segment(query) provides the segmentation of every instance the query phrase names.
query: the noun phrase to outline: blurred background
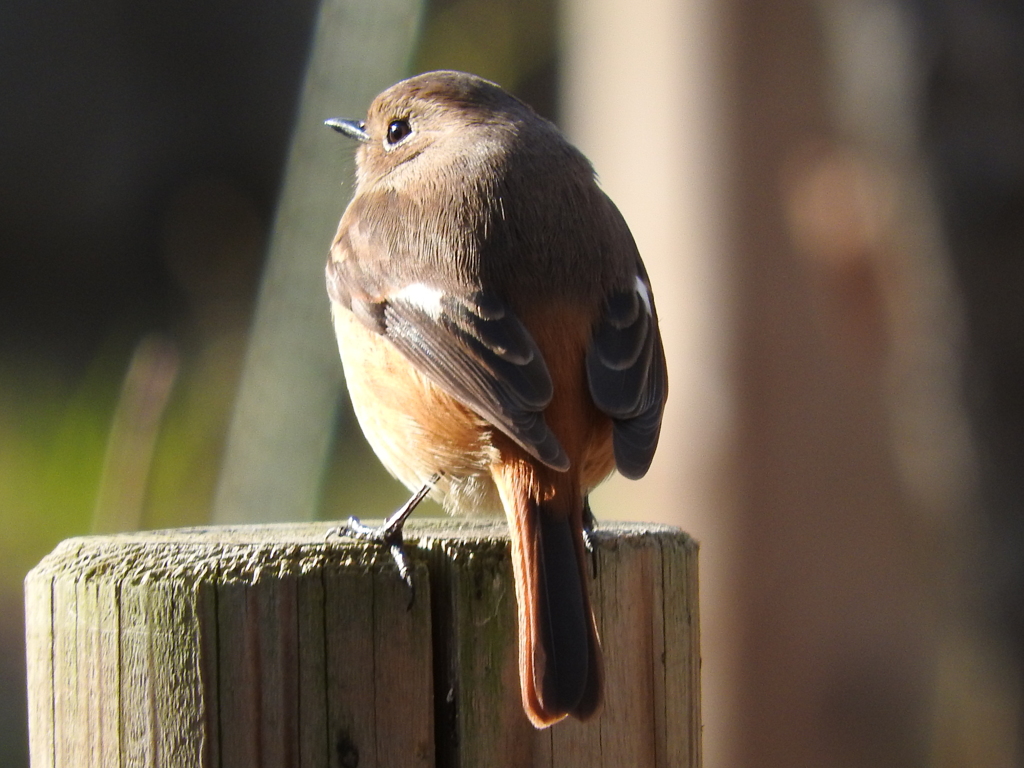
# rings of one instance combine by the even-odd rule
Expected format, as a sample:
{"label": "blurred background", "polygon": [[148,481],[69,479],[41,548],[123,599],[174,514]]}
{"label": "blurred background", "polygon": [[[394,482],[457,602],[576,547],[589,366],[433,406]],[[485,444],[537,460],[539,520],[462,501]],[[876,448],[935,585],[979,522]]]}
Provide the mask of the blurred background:
{"label": "blurred background", "polygon": [[[362,115],[372,95],[404,73],[456,67],[496,80],[559,124],[594,162],[603,184],[629,221],[652,276],[668,349],[672,390],[661,449],[649,476],[639,483],[609,482],[593,502],[598,519],[648,519],[680,524],[700,541],[706,766],[1020,766],[1024,646],[1024,5],[1003,0],[648,0],[397,0],[412,32],[394,52],[367,36],[352,61],[387,57],[384,67],[332,71],[316,53],[366,9],[358,1],[298,2],[47,3],[7,0],[0,15],[0,766],[28,766],[21,579],[62,538],[94,532],[202,524],[210,521],[383,515],[406,497],[366,448],[343,398],[321,275],[331,235],[349,194],[350,148],[320,127],[323,117]],[[270,349],[308,347],[317,361],[296,374],[321,388],[286,398],[323,431],[266,439],[313,446],[303,503],[275,502],[260,511],[239,500],[254,419],[265,425],[283,410],[261,396],[261,326],[285,329]],[[291,269],[315,286],[277,323],[276,277]],[[290,248],[285,233],[304,223],[303,188],[328,212],[307,231],[310,247]],[[302,176],[304,136],[320,131],[317,184]],[[322,72],[349,88],[350,103],[332,103]]]}

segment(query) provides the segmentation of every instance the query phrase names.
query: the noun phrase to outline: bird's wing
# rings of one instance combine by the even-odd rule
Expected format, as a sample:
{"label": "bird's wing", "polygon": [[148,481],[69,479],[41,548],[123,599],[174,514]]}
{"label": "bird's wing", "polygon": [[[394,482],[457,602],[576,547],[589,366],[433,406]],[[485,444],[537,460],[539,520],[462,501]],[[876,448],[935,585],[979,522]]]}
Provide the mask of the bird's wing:
{"label": "bird's wing", "polygon": [[649,280],[640,260],[634,287],[610,294],[606,299],[603,313],[597,325],[586,357],[586,365],[591,396],[598,408],[613,419],[613,443],[616,467],[626,478],[637,479],[647,473],[657,447],[668,386],[666,364]]}
{"label": "bird's wing", "polygon": [[[527,329],[499,298],[478,289],[441,287],[418,275],[398,277],[392,268],[374,268],[370,261],[386,258],[395,263],[395,250],[408,246],[390,236],[376,236],[363,216],[357,228],[346,230],[344,223],[327,266],[328,291],[333,301],[350,309],[362,323],[392,344],[430,380],[513,439],[529,453],[555,470],[568,470],[569,461],[559,442],[546,423],[542,412],[552,399],[553,385],[542,354]],[[379,232],[408,230],[385,221]],[[423,253],[418,249],[415,257],[422,262]]]}

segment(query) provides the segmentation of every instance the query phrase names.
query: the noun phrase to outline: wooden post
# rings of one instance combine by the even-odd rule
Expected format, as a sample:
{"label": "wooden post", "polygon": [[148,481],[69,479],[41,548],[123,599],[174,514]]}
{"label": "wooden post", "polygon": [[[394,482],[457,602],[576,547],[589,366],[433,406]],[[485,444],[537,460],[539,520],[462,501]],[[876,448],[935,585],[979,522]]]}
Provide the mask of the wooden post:
{"label": "wooden post", "polygon": [[325,540],[326,523],[200,528],[71,539],[58,546],[26,578],[31,759],[33,768],[108,766],[334,766],[341,768],[440,766],[560,766],[699,767],[701,759],[700,682],[696,546],[686,534],[665,526],[620,524],[603,526],[596,537],[598,579],[591,586],[606,657],[606,701],[600,716],[586,725],[569,720],[543,731],[534,730],[521,711],[517,671],[514,590],[505,524],[443,520],[412,521],[405,530],[417,591],[413,604],[384,547],[336,538]]}

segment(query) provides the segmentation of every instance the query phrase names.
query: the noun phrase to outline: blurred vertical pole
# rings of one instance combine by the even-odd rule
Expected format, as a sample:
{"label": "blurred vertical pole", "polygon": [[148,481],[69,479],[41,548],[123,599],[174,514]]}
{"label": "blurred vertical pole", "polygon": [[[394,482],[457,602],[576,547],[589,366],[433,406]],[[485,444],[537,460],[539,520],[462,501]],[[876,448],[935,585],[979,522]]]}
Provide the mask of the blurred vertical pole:
{"label": "blurred vertical pole", "polygon": [[681,526],[700,542],[704,747],[706,766],[728,766],[730,694],[736,632],[730,627],[733,562],[732,502],[724,482],[730,439],[732,393],[728,379],[732,308],[728,300],[728,257],[725,251],[724,183],[726,176],[719,5],[697,0],[564,0],[562,7],[563,48],[562,125],[594,164],[603,186],[627,219],[652,278],[669,362],[670,395],[658,454],[648,476],[637,484],[616,477],[596,493],[593,507],[599,518],[656,520]]}
{"label": "blurred vertical pole", "polygon": [[330,240],[348,199],[354,149],[322,125],[325,119],[337,116],[360,117],[378,92],[405,75],[417,35],[422,4],[420,0],[323,0],[315,33],[272,236],[211,519],[219,523],[311,519],[315,518],[341,390],[341,371],[332,330],[323,276]]}
{"label": "blurred vertical pole", "polygon": [[[737,445],[739,618],[742,624],[733,764],[809,768],[826,765],[877,768],[931,765],[938,634],[957,598],[950,567],[965,539],[956,535],[945,497],[956,467],[928,454],[944,453],[953,436],[941,421],[913,413],[935,413],[946,394],[938,364],[928,360],[946,330],[933,304],[942,256],[934,241],[906,153],[913,105],[906,37],[898,14],[887,0],[858,3],[815,0],[727,0],[730,57],[735,79],[732,208],[737,212],[732,234],[737,270]],[[926,493],[914,495],[912,465],[943,466]],[[908,446],[904,423],[919,419],[926,440]],[[826,26],[848,25],[829,47]]]}

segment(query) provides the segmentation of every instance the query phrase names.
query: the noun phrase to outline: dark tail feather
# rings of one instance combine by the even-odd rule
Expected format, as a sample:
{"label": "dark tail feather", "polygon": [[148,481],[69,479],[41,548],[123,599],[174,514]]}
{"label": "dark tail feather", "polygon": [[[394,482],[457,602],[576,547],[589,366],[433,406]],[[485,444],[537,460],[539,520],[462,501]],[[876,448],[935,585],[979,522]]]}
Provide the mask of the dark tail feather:
{"label": "dark tail feather", "polygon": [[542,505],[536,506],[538,543],[537,552],[537,571],[536,640],[534,677],[542,707],[550,713],[566,713],[585,718],[595,710],[600,698],[599,676],[595,677],[594,672],[600,669],[600,650],[594,629],[586,586],[580,566],[580,554],[569,517]]}
{"label": "dark tail feather", "polygon": [[544,502],[538,502],[534,487],[535,477],[528,465],[505,465],[495,473],[510,522],[518,613],[520,682],[524,709],[533,724],[539,728],[546,727],[569,715],[585,720],[599,709],[602,692],[602,662],[600,645],[590,605],[587,584],[589,576],[583,545],[583,501],[577,492],[557,492]]}

